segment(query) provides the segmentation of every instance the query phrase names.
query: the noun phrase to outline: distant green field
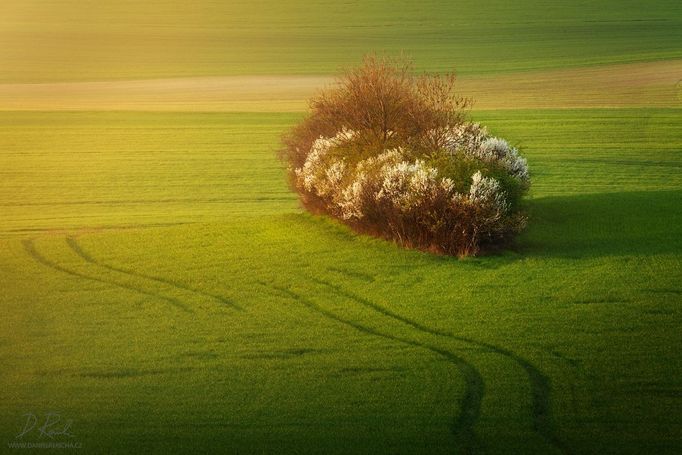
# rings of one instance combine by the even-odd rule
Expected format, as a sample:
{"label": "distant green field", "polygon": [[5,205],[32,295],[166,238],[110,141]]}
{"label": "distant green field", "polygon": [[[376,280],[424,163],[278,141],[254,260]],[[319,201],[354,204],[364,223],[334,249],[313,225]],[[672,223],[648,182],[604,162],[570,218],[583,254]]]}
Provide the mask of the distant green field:
{"label": "distant green field", "polygon": [[360,2],[316,1],[208,1],[181,2],[177,0],[104,0],[85,5],[80,0],[4,0],[0,20],[0,82],[22,82],[125,79],[236,74],[334,74],[341,65],[355,64],[362,55],[370,51],[413,56],[418,68],[436,71],[456,69],[462,74],[482,73],[682,58],[682,3],[676,0],[659,0],[651,2],[610,0],[593,2],[517,1],[364,1]]}
{"label": "distant green field", "polygon": [[621,109],[481,112],[475,117],[522,147],[533,172],[529,228],[512,250],[495,256],[461,260],[407,251],[385,242],[357,236],[336,223],[303,213],[286,187],[283,169],[274,156],[279,134],[299,117],[289,114],[0,113],[0,286],[4,317],[0,318],[0,411],[0,441],[4,448],[22,428],[25,412],[57,411],[74,420],[72,431],[88,453],[170,452],[439,453],[486,451],[493,453],[678,453],[682,448],[682,380],[679,356],[682,290],[682,156],[680,149],[682,109]]}

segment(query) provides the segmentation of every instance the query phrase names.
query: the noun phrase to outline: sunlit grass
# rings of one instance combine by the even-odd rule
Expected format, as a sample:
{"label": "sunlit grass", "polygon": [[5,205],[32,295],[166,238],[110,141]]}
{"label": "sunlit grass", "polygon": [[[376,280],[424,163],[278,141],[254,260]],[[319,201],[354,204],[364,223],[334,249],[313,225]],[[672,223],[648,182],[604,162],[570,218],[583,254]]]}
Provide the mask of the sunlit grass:
{"label": "sunlit grass", "polygon": [[583,2],[489,1],[376,1],[372,2],[302,1],[199,1],[188,3],[175,0],[131,1],[105,0],[84,8],[81,1],[5,0],[0,21],[0,82],[82,81],[241,74],[335,74],[340,65],[354,64],[368,51],[411,54],[420,69],[439,71],[455,68],[463,74],[526,70],[681,58],[682,10],[678,1],[662,0],[647,3],[614,1],[587,3]]}
{"label": "sunlit grass", "polygon": [[108,452],[184,450],[355,452],[452,452],[453,448],[482,445],[491,451],[547,453],[564,447],[576,452],[661,452],[678,448],[679,407],[678,342],[682,272],[681,157],[676,133],[682,128],[680,110],[573,110],[476,113],[494,132],[521,144],[533,172],[529,229],[512,249],[494,256],[461,260],[403,250],[389,243],[357,235],[332,221],[302,213],[285,184],[283,170],[274,155],[279,133],[299,117],[289,114],[2,113],[0,283],[4,311],[0,323],[0,354],[3,360],[0,438],[4,444],[20,431],[23,413],[57,410],[74,419],[73,432],[88,450]]}

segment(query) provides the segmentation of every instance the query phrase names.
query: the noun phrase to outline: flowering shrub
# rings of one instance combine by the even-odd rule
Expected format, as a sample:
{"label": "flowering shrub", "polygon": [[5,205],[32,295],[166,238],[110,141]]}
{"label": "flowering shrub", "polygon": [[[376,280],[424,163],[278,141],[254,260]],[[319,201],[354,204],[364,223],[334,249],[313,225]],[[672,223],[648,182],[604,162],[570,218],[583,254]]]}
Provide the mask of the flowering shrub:
{"label": "flowering shrub", "polygon": [[[314,100],[312,114],[285,139],[284,157],[289,164],[293,185],[300,195],[304,205],[313,211],[329,214],[362,231],[394,240],[405,246],[460,256],[477,254],[482,248],[494,246],[509,239],[525,226],[525,217],[518,206],[530,183],[527,162],[507,141],[490,135],[484,126],[466,121],[461,111],[469,102],[452,94],[453,79],[410,75],[408,69],[383,60],[368,59],[362,67],[353,71],[338,87]],[[353,113],[343,112],[352,107]]]}

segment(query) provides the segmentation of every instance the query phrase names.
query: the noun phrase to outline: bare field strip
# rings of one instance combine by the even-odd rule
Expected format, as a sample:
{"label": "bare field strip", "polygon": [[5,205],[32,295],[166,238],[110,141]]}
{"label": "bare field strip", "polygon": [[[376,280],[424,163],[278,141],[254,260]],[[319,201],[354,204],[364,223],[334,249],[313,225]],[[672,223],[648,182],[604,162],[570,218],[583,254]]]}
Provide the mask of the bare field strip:
{"label": "bare field strip", "polygon": [[[296,112],[305,110],[307,99],[320,89],[334,82],[332,78],[324,76],[273,75],[269,76],[242,76],[200,77],[99,82],[72,82],[25,84],[0,84],[0,110],[8,111],[21,110],[37,111],[54,110],[121,111]],[[678,107],[682,101],[682,60],[665,61],[526,72],[487,76],[460,78],[459,89],[462,94],[474,98],[476,109],[494,109],[618,107]]]}

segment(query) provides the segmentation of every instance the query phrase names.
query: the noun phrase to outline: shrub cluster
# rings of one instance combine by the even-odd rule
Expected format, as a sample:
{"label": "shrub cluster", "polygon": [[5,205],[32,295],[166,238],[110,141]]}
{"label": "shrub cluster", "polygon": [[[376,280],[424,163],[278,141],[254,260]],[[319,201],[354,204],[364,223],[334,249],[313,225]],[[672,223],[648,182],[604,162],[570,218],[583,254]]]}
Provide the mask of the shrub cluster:
{"label": "shrub cluster", "polygon": [[524,227],[526,218],[518,205],[530,184],[527,161],[504,140],[490,135],[484,126],[466,120],[465,112],[471,101],[454,94],[454,76],[414,75],[408,64],[378,58],[366,58],[362,66],[350,71],[333,87],[323,92],[311,101],[311,113],[285,137],[282,155],[289,166],[291,181],[305,207],[316,213],[325,213],[345,222],[357,230],[397,241],[404,246],[459,256],[473,255],[508,240]]}

